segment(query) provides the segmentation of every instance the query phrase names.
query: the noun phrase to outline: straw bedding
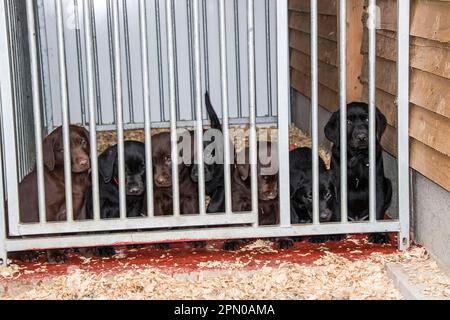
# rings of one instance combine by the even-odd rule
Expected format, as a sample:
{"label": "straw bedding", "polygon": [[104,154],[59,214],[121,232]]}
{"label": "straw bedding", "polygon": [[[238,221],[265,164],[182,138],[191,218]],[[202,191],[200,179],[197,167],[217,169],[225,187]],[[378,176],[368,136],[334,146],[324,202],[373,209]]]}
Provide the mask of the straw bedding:
{"label": "straw bedding", "polygon": [[[248,137],[248,125],[243,125],[239,126],[230,126],[230,138],[232,140],[237,151],[239,151],[245,146],[249,146]],[[291,146],[296,147],[311,147],[311,138],[304,133],[298,128],[292,124],[289,129],[289,137]],[[117,143],[116,132],[114,131],[106,131],[97,133],[97,145],[98,153],[101,153],[109,147]],[[277,135],[275,127],[270,127],[268,128],[262,128],[258,129],[258,140],[270,140],[268,141],[276,140]],[[144,131],[138,129],[136,130],[126,130],[124,133],[125,140],[132,140],[144,142]],[[319,152],[320,155],[327,165],[329,164],[331,157],[330,153],[326,149],[322,147]],[[170,132],[166,129],[152,129],[152,135],[164,132]],[[245,132],[247,134],[241,139],[236,136],[241,132]]]}

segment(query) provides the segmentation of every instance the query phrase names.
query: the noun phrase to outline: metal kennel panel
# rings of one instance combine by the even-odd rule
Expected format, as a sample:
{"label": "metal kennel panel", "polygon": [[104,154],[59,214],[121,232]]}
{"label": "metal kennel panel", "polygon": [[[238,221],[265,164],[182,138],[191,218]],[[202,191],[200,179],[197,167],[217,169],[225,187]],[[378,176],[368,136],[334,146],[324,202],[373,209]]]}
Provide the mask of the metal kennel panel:
{"label": "metal kennel panel", "polygon": [[[138,1],[120,0],[118,6],[121,53],[122,90],[118,90],[115,78],[113,2],[106,0],[95,0],[87,13],[83,8],[83,0],[62,0],[63,11],[68,91],[68,99],[70,107],[70,118],[72,123],[88,124],[87,49],[85,43],[85,13],[91,19],[93,60],[96,91],[96,116],[99,130],[114,130],[117,118],[115,93],[123,91],[124,128],[142,128],[144,124],[144,93],[141,85],[143,69],[141,54],[142,47],[140,6]],[[193,50],[194,34],[194,10],[193,0],[182,0],[174,1],[169,13],[165,0],[146,1],[147,34],[148,48],[148,68],[152,127],[170,127],[170,108],[167,45],[167,19],[170,18],[173,32],[174,59],[177,120],[177,125],[196,126],[194,79],[196,75],[194,66],[195,54]],[[276,9],[276,0],[258,0],[254,8],[255,20],[255,37],[257,73],[257,121],[276,123],[277,105],[276,92]],[[231,102],[229,112],[231,123],[247,123],[249,119],[247,77],[248,72],[247,47],[247,7],[245,1],[225,1],[226,13],[226,38],[231,45],[226,48],[230,63],[228,69],[228,95]],[[58,79],[59,65],[47,62],[57,60],[58,40],[55,1],[37,0],[36,10],[39,36],[44,103],[48,116],[49,129],[62,124],[62,115],[59,106],[61,89]],[[222,93],[220,82],[219,1],[201,0],[199,13],[200,25],[199,34],[202,71],[202,92],[209,90],[214,103],[219,104]]]}
{"label": "metal kennel panel", "polygon": [[[212,12],[218,15],[218,60],[215,64],[223,117],[225,139],[230,135],[229,127],[233,118],[231,109],[244,100],[236,101],[229,88],[240,82],[240,95],[245,97],[248,112],[252,197],[252,211],[242,213],[232,212],[230,170],[225,170],[226,192],[226,213],[206,214],[204,206],[204,177],[200,174],[199,185],[201,207],[197,215],[180,215],[177,157],[172,161],[174,208],[172,216],[157,217],[153,215],[152,195],[148,193],[148,217],[126,218],[125,196],[124,133],[130,111],[127,102],[129,91],[124,85],[129,79],[127,48],[135,47],[123,35],[121,26],[130,20],[131,9],[124,15],[124,1],[112,0],[107,2],[87,0],[68,2],[78,4],[77,11],[82,18],[75,33],[76,44],[85,47],[80,54],[83,64],[85,103],[73,105],[71,101],[72,83],[70,79],[73,70],[78,71],[80,61],[77,55],[77,69],[69,65],[67,21],[65,0],[45,1],[55,5],[53,19],[56,41],[52,55],[46,56],[51,47],[42,48],[42,31],[49,31],[51,24],[47,18],[45,28],[35,19],[42,16],[42,1],[26,0],[28,36],[33,104],[25,110],[34,114],[34,141],[27,141],[36,145],[36,166],[38,175],[39,223],[25,224],[19,221],[18,184],[20,180],[18,151],[20,147],[15,128],[21,125],[16,116],[19,108],[15,99],[17,89],[13,84],[15,77],[10,47],[13,43],[8,20],[7,0],[0,0],[0,89],[2,147],[0,182],[0,199],[5,205],[0,208],[0,264],[6,263],[6,252],[35,249],[75,247],[168,241],[187,241],[206,239],[225,239],[354,233],[399,232],[399,248],[407,248],[409,241],[409,140],[408,134],[409,1],[398,2],[398,160],[400,207],[399,220],[376,221],[374,211],[375,190],[373,186],[374,174],[370,174],[371,213],[369,221],[350,223],[345,212],[340,223],[319,223],[319,200],[318,135],[317,0],[311,0],[311,90],[313,156],[313,185],[314,211],[312,224],[291,225],[289,183],[289,91],[288,10],[287,0],[269,2],[249,0],[245,2],[245,47],[236,42],[236,27],[231,38],[228,22],[242,19],[242,1],[236,11],[237,2],[218,1]],[[190,123],[201,132],[205,123],[202,98],[205,83],[212,86],[213,81],[206,70],[212,66],[204,61],[212,58],[210,51],[205,51],[205,9],[205,1],[155,1],[139,0],[137,4],[139,28],[137,34],[140,64],[143,68],[133,80],[133,87],[140,87],[144,109],[142,116],[146,142],[146,169],[148,189],[152,191],[151,128],[163,122],[154,119],[152,76],[156,76],[158,89],[162,87],[167,100],[162,110],[171,130],[171,154],[177,154],[177,128],[183,123],[179,121],[180,88],[177,78],[180,60],[177,36],[177,10],[182,2],[192,13],[187,20],[192,37],[188,37],[189,53],[183,59],[191,64],[191,97],[186,101],[191,118]],[[275,6],[275,32],[270,32],[271,58],[276,60],[275,67],[265,69],[264,83],[269,84],[268,72],[275,78],[275,91],[263,95],[277,101],[272,106],[277,106],[278,143],[280,222],[277,226],[258,226],[257,155],[257,128],[260,102],[258,87],[260,65],[258,59],[257,12],[261,7],[266,14],[271,5]],[[105,102],[98,96],[102,86],[98,66],[106,61],[97,56],[99,45],[99,30],[106,27],[108,31],[102,39],[108,41],[109,75],[113,78],[110,105],[116,122],[112,127],[117,131],[119,160],[120,215],[118,219],[100,219],[98,200],[98,165],[96,161],[95,132],[106,128],[97,120],[104,110],[97,107]],[[48,76],[58,89],[51,108],[60,111],[59,121],[52,112],[51,127],[60,121],[63,127],[66,181],[67,221],[46,222],[43,174],[42,130],[49,123],[48,110],[48,91],[54,92],[52,86],[45,82]],[[92,168],[94,180],[94,219],[75,221],[71,207],[70,159],[68,135],[70,123],[76,122],[71,117],[76,110],[88,124],[93,146],[91,150]],[[369,11],[370,101],[370,167],[374,167],[374,155],[375,13],[374,1],[370,1]],[[341,45],[340,94],[341,114],[345,115],[345,45]],[[244,77],[234,77],[241,67],[230,48],[244,52],[247,69]],[[342,44],[346,38],[345,1],[340,1],[340,36]],[[97,22],[95,5],[107,5],[103,23]],[[159,62],[164,61],[164,69],[153,74],[151,64],[155,56]],[[229,167],[231,150],[225,143],[225,167]],[[44,64],[58,65],[57,71],[46,73]],[[202,133],[195,140],[198,150],[203,150]],[[341,121],[341,138],[345,141],[345,116]],[[342,183],[341,193],[346,196],[346,184]],[[149,27],[153,17],[157,22],[154,28]],[[346,154],[346,144],[341,144],[342,154]],[[156,42],[148,35],[155,30]],[[265,119],[272,121],[269,113]],[[347,210],[344,202],[343,213]],[[75,83],[81,85],[79,78]]]}

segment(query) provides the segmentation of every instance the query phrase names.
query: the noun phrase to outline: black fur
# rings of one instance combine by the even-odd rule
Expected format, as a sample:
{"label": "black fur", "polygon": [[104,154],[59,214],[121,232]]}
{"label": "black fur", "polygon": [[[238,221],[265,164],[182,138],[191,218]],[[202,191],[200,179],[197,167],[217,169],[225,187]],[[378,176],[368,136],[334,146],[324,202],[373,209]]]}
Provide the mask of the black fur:
{"label": "black fur", "polygon": [[[369,212],[369,154],[368,105],[361,102],[353,102],[348,105],[347,110],[347,153],[348,161],[347,166],[348,174],[347,178],[348,186],[348,216],[350,221],[359,221],[368,220]],[[385,212],[390,206],[392,195],[392,188],[391,181],[385,177],[382,153],[382,149],[380,142],[382,136],[386,128],[387,122],[385,117],[377,108],[376,113],[376,192],[377,196],[376,203],[376,217],[378,221],[384,219]],[[340,115],[338,110],[332,116],[325,128],[325,135],[333,144],[332,152],[331,169],[338,191],[340,187],[340,131],[339,129]],[[377,243],[385,243],[389,241],[388,234],[374,234],[369,236],[369,241]]]}

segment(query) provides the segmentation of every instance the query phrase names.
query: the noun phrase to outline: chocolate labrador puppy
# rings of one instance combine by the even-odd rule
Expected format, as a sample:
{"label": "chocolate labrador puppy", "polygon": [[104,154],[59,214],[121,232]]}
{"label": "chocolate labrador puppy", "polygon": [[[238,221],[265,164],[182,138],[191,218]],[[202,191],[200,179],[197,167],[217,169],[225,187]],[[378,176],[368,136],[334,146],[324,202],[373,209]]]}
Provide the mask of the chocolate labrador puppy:
{"label": "chocolate labrador puppy", "polygon": [[[278,156],[276,152],[275,144],[268,142],[258,142],[258,161],[257,165],[258,177],[258,220],[260,225],[276,225],[280,223],[278,189],[278,167],[274,163]],[[252,207],[251,190],[251,177],[249,155],[249,149],[246,148],[240,152],[235,161],[235,168],[232,177],[232,206],[234,212],[242,212],[251,211]],[[236,250],[247,240],[226,240],[222,249],[227,250]],[[276,239],[279,248],[288,248],[293,246],[292,240],[288,239]],[[267,161],[263,161],[262,155],[267,155]]]}
{"label": "chocolate labrador puppy", "polygon": [[[154,192],[155,214],[157,216],[173,214],[172,181],[172,161],[170,137],[170,133],[165,132],[152,136],[152,143],[153,174],[154,178]],[[198,190],[198,186],[190,179],[190,168],[191,164],[179,163],[178,168],[179,179],[180,207],[180,213],[186,215],[199,213]]]}
{"label": "chocolate labrador puppy", "polygon": [[[47,221],[65,221],[67,216],[66,210],[65,197],[64,164],[64,153],[62,127],[59,127],[44,139],[43,144],[44,172],[46,212]],[[82,220],[87,218],[85,207],[86,199],[85,195],[91,184],[90,178],[89,135],[86,129],[71,124],[70,129],[70,145],[72,180],[73,206],[73,214],[75,220]],[[35,168],[31,173],[27,175],[19,185],[20,213],[20,221],[23,223],[34,223],[39,222],[38,191],[37,190],[37,172]],[[50,263],[60,263],[65,262],[66,258],[63,251],[59,250],[47,250],[47,258]],[[36,259],[37,255],[31,252],[23,252],[18,257],[26,261],[32,261]]]}
{"label": "chocolate labrador puppy", "polygon": [[[359,221],[368,220],[369,214],[369,131],[368,104],[360,102],[353,102],[348,105],[347,116],[347,130],[348,142],[347,147],[348,159],[347,166],[348,174],[347,178],[348,184],[348,218],[352,221]],[[387,123],[385,116],[376,108],[376,115],[376,220],[383,220],[386,211],[390,206],[392,195],[392,188],[391,181],[385,177],[383,164],[382,149],[380,142],[382,136],[386,128]],[[340,188],[340,132],[339,128],[340,118],[340,114],[338,110],[331,117],[325,128],[325,135],[333,144],[332,152],[331,169],[337,187]],[[384,243],[389,242],[389,236],[384,233],[369,234],[369,241],[375,243]]]}

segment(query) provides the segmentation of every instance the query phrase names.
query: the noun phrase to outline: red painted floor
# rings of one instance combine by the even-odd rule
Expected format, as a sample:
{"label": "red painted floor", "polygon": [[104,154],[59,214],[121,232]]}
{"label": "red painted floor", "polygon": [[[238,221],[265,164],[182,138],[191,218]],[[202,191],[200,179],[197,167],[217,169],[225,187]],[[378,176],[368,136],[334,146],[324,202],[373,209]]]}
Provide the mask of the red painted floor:
{"label": "red painted floor", "polygon": [[342,255],[350,259],[358,259],[366,257],[373,252],[377,252],[389,254],[397,251],[396,236],[391,234],[391,243],[382,245],[367,243],[367,235],[353,235],[342,241],[319,244],[310,243],[306,238],[301,242],[297,242],[292,249],[280,250],[273,244],[274,252],[266,252],[259,250],[230,252],[221,250],[222,241],[209,242],[206,248],[196,249],[192,248],[186,243],[173,244],[170,249],[158,249],[153,246],[148,246],[138,249],[129,249],[125,247],[117,248],[118,255],[110,258],[84,258],[75,252],[68,252],[68,260],[65,264],[57,265],[52,265],[45,262],[45,255],[41,254],[40,263],[24,263],[13,260],[13,264],[19,265],[20,273],[13,279],[23,281],[37,280],[65,274],[76,268],[96,272],[120,272],[125,270],[152,267],[157,268],[168,274],[179,273],[188,273],[207,269],[211,271],[211,266],[205,266],[206,262],[212,261],[229,262],[239,262],[245,264],[246,269],[253,269],[264,266],[275,266],[285,262],[301,264],[310,264],[328,252]]}

